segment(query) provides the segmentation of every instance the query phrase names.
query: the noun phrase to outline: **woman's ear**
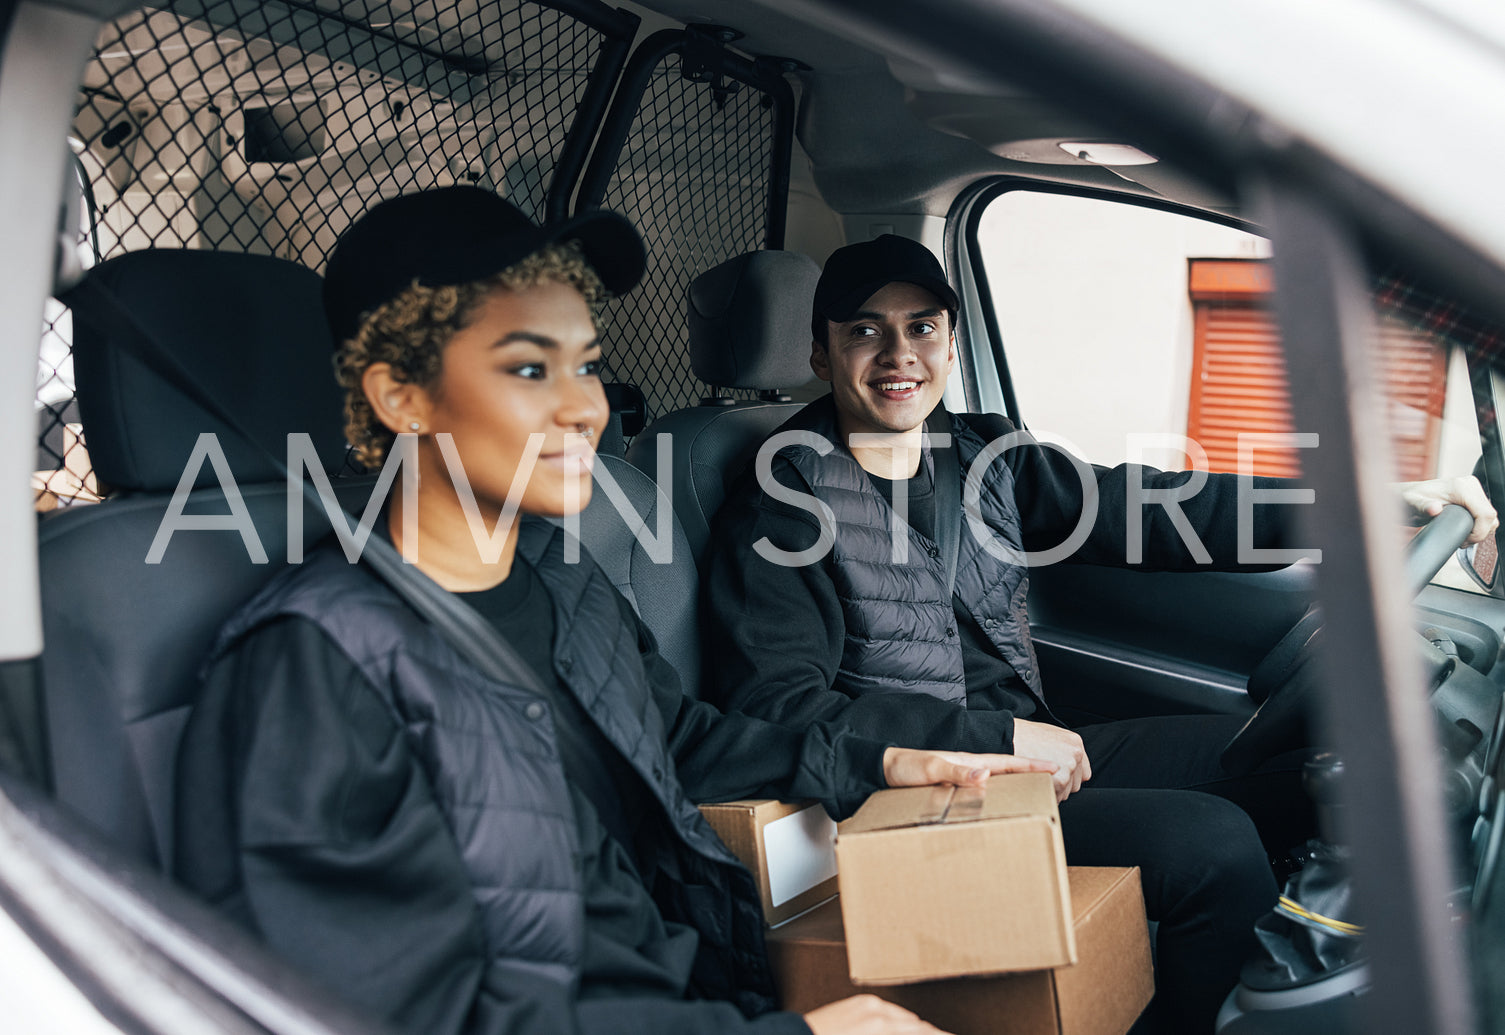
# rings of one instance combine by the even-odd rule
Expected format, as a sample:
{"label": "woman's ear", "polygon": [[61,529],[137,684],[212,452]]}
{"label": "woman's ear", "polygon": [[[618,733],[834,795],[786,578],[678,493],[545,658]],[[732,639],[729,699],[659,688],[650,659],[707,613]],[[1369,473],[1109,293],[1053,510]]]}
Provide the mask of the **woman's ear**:
{"label": "woman's ear", "polygon": [[419,385],[397,380],[390,363],[381,362],[370,365],[363,373],[361,383],[363,392],[377,419],[394,434],[411,433],[423,433],[429,430],[432,402],[429,393]]}

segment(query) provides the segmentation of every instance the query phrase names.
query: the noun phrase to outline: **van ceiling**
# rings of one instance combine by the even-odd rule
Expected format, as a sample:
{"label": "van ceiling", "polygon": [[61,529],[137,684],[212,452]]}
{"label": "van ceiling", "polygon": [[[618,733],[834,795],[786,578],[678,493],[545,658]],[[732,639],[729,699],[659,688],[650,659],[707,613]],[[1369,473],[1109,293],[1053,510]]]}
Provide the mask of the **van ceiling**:
{"label": "van ceiling", "polygon": [[1236,207],[1229,197],[1163,163],[1114,170],[1059,152],[1048,165],[1000,157],[1005,144],[1045,141],[1028,149],[1032,154],[1058,151],[1052,141],[1114,140],[1088,118],[1064,111],[1002,80],[989,81],[915,63],[901,55],[879,52],[807,24],[794,14],[802,0],[758,0],[730,5],[702,0],[640,0],[619,5],[644,17],[646,31],[668,24],[722,23],[744,34],[732,46],[751,56],[767,55],[791,58],[810,68],[799,76],[803,90],[797,133],[824,201],[839,213],[946,213],[961,188],[982,177],[1005,174],[1135,193],[1228,212]]}

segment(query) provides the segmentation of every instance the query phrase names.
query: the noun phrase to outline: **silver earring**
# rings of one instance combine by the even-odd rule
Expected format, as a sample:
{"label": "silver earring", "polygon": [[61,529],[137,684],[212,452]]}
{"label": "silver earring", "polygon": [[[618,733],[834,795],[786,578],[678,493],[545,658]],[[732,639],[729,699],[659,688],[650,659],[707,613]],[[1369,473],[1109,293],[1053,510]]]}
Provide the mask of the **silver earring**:
{"label": "silver earring", "polygon": [[579,425],[580,429],[579,434],[586,439],[590,439],[595,433],[595,429],[588,425]]}
{"label": "silver earring", "polygon": [[409,426],[412,432],[419,432],[421,429],[421,423],[417,421],[412,421]]}

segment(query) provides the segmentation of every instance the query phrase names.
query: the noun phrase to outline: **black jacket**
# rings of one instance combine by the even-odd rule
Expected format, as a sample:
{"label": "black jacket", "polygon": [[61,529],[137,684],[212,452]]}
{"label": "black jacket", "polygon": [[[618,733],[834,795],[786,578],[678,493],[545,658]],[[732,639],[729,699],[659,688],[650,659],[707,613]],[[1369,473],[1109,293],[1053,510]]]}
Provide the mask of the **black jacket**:
{"label": "black jacket", "polygon": [[[814,563],[788,568],[761,556],[753,546],[763,539],[789,553],[810,548],[821,531],[813,514],[766,493],[749,471],[736,482],[718,514],[706,561],[702,613],[706,642],[703,692],[722,706],[790,725],[831,720],[864,735],[890,739],[909,747],[979,751],[1012,751],[1014,716],[1035,715],[1037,680],[1022,611],[1027,579],[1010,581],[1001,612],[989,614],[984,582],[959,576],[951,607],[933,596],[941,592],[931,573],[932,597],[923,602],[940,616],[954,611],[955,633],[944,646],[955,655],[950,671],[966,684],[946,700],[932,689],[916,693],[890,681],[889,692],[872,692],[892,672],[870,671],[864,681],[849,680],[844,671],[856,640],[869,638],[844,589],[856,576],[840,567],[889,568],[889,539],[850,524],[838,532],[856,535]],[[983,479],[982,513],[1003,515],[999,535],[1031,552],[1049,551],[1071,537],[1085,511],[1096,508],[1091,531],[1065,562],[1137,567],[1143,570],[1265,570],[1272,566],[1238,563],[1236,477],[1211,474],[1200,491],[1180,505],[1212,561],[1201,565],[1161,505],[1144,507],[1138,564],[1128,564],[1127,518],[1135,480],[1149,490],[1179,489],[1190,475],[1125,464],[1111,469],[1086,465],[1087,489],[1074,462],[1057,450],[1025,437],[1019,445],[999,455]],[[840,483],[809,477],[814,467],[841,471],[858,466],[835,434],[829,396],[809,405],[781,429],[824,427],[837,448],[823,458],[808,450],[796,464],[783,454],[774,458],[772,474],[784,485],[841,507],[836,493],[860,494],[872,510],[889,506],[878,490],[854,476]],[[1259,549],[1285,545],[1289,509],[1260,503],[1253,508],[1253,545]],[[978,684],[964,668],[963,644],[979,645],[1014,670],[1012,678]],[[1015,431],[1007,419],[991,414],[952,414],[953,429],[989,443]],[[1015,650],[1001,653],[993,643],[1001,629],[1020,639]],[[935,567],[919,548],[910,554],[919,570]],[[1252,487],[1266,490],[1288,483],[1256,477]],[[916,577],[889,588],[912,592],[922,581]],[[929,541],[911,532],[912,541],[922,547]],[[963,547],[971,533],[963,522]]]}
{"label": "black jacket", "polygon": [[[989,464],[975,494],[976,522],[962,521],[959,497],[937,502],[935,537],[926,536],[913,526],[897,528],[893,506],[847,449],[833,448],[823,454],[809,445],[793,444],[778,451],[834,519],[834,537],[827,565],[846,629],[836,684],[851,697],[881,694],[925,694],[958,705],[966,701],[964,632],[954,601],[960,605],[973,628],[980,630],[988,648],[1005,662],[1036,696],[1039,692],[1038,666],[1028,636],[1025,597],[1028,586],[1012,472],[1004,463]],[[934,433],[951,435],[947,451],[926,449],[921,463],[933,468],[936,457],[953,456],[960,472],[970,471],[988,443],[963,420],[938,411],[926,425]],[[829,396],[806,407],[780,429],[815,432],[826,444],[840,441],[834,406]],[[939,544],[939,520],[948,512],[957,535],[954,588],[947,588],[947,564]],[[973,533],[972,524],[987,529],[983,537]],[[964,478],[956,478],[956,492],[963,492]]]}
{"label": "black jacket", "polygon": [[[518,544],[549,590],[555,613],[554,672],[650,790],[666,830],[653,897],[665,921],[698,931],[699,946],[682,977],[686,998],[589,999],[578,986],[584,926],[579,846],[548,707],[532,692],[485,679],[363,567],[350,565],[331,544],[279,577],[226,627],[215,650],[204,697],[190,722],[180,759],[178,873],[184,881],[243,920],[281,952],[344,994],[416,1032],[736,1031],[772,1005],[758,899],[752,880],[705,825],[692,801],[760,795],[822,798],[835,815],[848,812],[881,783],[881,746],[823,726],[797,733],[685,699],[653,651],[650,637],[594,563],[564,564],[563,531],[529,518]],[[296,657],[256,642],[292,620],[317,630],[319,646]],[[797,1017],[765,1014],[758,1029],[804,1031]]]}

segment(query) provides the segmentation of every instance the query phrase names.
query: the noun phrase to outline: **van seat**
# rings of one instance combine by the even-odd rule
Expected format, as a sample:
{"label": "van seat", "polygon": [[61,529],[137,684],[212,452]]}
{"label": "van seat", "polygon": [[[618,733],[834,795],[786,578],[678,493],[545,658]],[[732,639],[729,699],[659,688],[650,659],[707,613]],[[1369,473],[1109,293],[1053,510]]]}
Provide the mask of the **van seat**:
{"label": "van seat", "polygon": [[[55,511],[39,524],[39,558],[45,643],[42,667],[55,796],[135,856],[160,867],[171,861],[172,792],[177,741],[197,689],[199,668],[215,635],[228,616],[286,562],[286,481],[257,450],[120,349],[112,321],[81,302],[74,307],[77,394],[93,467],[112,495],[101,503]],[[319,275],[292,263],[264,256],[198,251],[147,250],[110,260],[89,272],[131,312],[140,326],[277,456],[285,454],[288,433],[310,433],[324,470],[333,475],[344,463],[340,392],[332,374],[330,341],[322,313]],[[147,563],[150,550],[200,432],[215,432],[268,563],[253,563],[242,535],[226,530],[176,532],[157,563]],[[229,504],[210,463],[203,463],[183,513],[229,514]],[[306,512],[304,540],[311,544],[329,528],[321,513]],[[370,483],[364,480],[342,486],[348,504],[364,498]]]}
{"label": "van seat", "polygon": [[760,399],[736,402],[714,395],[695,407],[675,411],[652,423],[629,447],[626,458],[658,482],[660,439],[667,439],[672,466],[672,502],[698,564],[709,540],[711,522],[730,485],[752,460],[763,439],[802,407],[779,391],[804,385],[811,379],[809,318],[820,269],[810,258],[795,252],[761,251],[735,257],[702,274],[689,285],[687,302],[692,369],[698,378],[717,389],[756,389]]}
{"label": "van seat", "polygon": [[[580,517],[580,541],[618,589],[634,607],[657,640],[659,652],[679,673],[683,692],[697,698],[701,668],[698,622],[698,573],[687,538],[663,493],[648,476],[618,456],[598,455],[592,499]],[[645,545],[635,536],[602,482],[604,476],[610,476],[623,493],[628,507],[639,515],[649,535],[657,537],[659,513],[669,510],[669,537],[666,563],[657,563]]]}

